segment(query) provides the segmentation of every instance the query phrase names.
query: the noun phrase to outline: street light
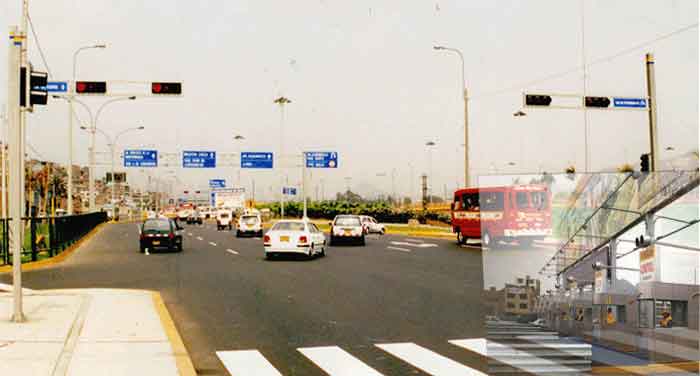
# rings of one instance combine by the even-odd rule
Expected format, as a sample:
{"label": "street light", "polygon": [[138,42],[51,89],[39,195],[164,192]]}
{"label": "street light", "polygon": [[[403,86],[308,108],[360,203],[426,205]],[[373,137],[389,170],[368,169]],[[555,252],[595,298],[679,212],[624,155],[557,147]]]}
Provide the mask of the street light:
{"label": "street light", "polygon": [[100,132],[107,140],[110,148],[111,154],[111,173],[112,179],[111,198],[111,202],[113,206],[113,218],[116,218],[116,207],[115,203],[116,199],[115,190],[116,183],[115,168],[115,158],[116,144],[120,137],[125,134],[129,132],[140,130],[144,130],[146,128],[144,126],[140,126],[126,129],[116,134],[113,139],[111,136],[101,129],[97,128],[89,129],[82,125],[79,129],[87,131],[91,131],[94,136],[94,131]]}
{"label": "street light", "polygon": [[[69,154],[68,152],[68,161],[67,178],[68,182],[67,187],[68,192],[67,203],[67,215],[73,215],[73,202],[72,198],[73,192],[73,178],[72,174],[73,154],[73,114],[74,112],[72,99],[74,99],[73,90],[70,88],[68,101],[69,107],[68,141]],[[86,46],[79,48],[74,52],[73,57],[72,73],[73,83],[76,81],[77,61],[77,57],[80,52],[87,49],[102,49],[106,48],[106,44],[96,44],[94,45]]]}
{"label": "street light", "polygon": [[463,54],[460,50],[453,48],[442,46],[433,46],[433,49],[439,51],[447,51],[455,53],[459,56],[461,63],[461,79],[462,89],[464,104],[464,141],[465,147],[464,156],[465,168],[464,172],[465,176],[465,187],[469,187],[469,153],[468,120],[468,94],[466,86],[465,73],[465,66]]}
{"label": "street light", "polygon": [[[241,185],[241,180],[240,176],[241,172],[240,159],[240,148],[239,151],[239,164],[237,172],[237,183],[240,188]],[[246,139],[244,138],[246,137],[236,134],[233,138],[234,142],[238,141],[241,142]]]}
{"label": "street light", "polygon": [[[280,106],[280,139],[279,156],[280,162],[279,164],[281,173],[282,165],[281,161],[283,156],[284,124],[284,106],[287,104],[292,103],[292,101],[284,96],[280,96],[280,97],[272,101]],[[280,173],[280,196],[280,210],[281,208],[280,216],[282,220],[284,217],[284,179],[283,174]]]}

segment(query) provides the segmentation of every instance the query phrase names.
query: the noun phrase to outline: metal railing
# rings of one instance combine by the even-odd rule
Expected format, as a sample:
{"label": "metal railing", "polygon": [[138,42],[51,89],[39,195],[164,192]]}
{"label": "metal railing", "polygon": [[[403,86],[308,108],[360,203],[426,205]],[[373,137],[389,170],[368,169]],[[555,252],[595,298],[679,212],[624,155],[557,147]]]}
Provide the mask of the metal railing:
{"label": "metal railing", "polygon": [[[80,239],[100,224],[108,220],[105,211],[86,214],[56,217],[28,217],[22,218],[23,227],[22,254],[22,262],[36,261],[55,256]],[[13,262],[9,248],[9,226],[11,219],[0,219],[0,265],[9,265]]]}

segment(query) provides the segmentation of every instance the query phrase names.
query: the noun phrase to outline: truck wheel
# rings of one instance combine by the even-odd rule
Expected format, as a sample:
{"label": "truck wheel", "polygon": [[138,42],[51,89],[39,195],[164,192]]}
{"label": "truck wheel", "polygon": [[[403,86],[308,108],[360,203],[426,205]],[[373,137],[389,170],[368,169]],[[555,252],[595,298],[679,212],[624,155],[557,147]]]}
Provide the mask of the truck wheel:
{"label": "truck wheel", "polygon": [[457,244],[460,245],[466,244],[466,240],[467,240],[461,232],[461,230],[457,229]]}

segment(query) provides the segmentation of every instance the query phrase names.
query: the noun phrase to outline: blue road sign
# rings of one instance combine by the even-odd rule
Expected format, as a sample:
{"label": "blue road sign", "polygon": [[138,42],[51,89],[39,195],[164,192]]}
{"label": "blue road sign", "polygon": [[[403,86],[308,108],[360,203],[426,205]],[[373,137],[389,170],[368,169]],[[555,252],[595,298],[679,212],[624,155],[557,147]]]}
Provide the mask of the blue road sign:
{"label": "blue road sign", "polygon": [[216,194],[215,192],[211,192],[210,195],[210,204],[212,207],[215,206],[216,202]]}
{"label": "blue road sign", "polygon": [[266,168],[270,169],[273,168],[273,152],[241,152],[241,159],[240,157],[241,168]]}
{"label": "blue road sign", "polygon": [[47,82],[46,87],[45,87],[48,92],[67,92],[68,90],[68,83],[66,82],[57,81],[55,82]]}
{"label": "blue road sign", "polygon": [[209,183],[210,188],[224,188],[226,187],[226,183],[225,179],[211,179],[210,178]]}
{"label": "blue road sign", "polygon": [[124,162],[124,167],[158,167],[158,154],[157,150],[137,150],[124,150],[123,156]]}
{"label": "blue road sign", "polygon": [[338,164],[338,152],[305,152],[306,168],[337,168]]}
{"label": "blue road sign", "polygon": [[647,100],[644,98],[613,98],[613,103],[614,107],[633,108],[647,108]]}
{"label": "blue road sign", "polygon": [[293,187],[283,187],[283,194],[288,195],[296,195],[297,189]]}
{"label": "blue road sign", "polygon": [[216,151],[183,151],[183,168],[216,168]]}

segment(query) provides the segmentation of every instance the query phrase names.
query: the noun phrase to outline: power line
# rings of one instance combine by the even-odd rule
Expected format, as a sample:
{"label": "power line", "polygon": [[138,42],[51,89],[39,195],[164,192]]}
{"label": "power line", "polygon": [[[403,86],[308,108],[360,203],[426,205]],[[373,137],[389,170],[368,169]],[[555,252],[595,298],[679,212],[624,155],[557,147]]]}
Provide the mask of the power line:
{"label": "power line", "polygon": [[48,76],[50,78],[54,77],[53,76],[50,69],[41,46],[31,18],[27,12],[27,19],[29,23],[31,31],[37,46],[39,52],[46,70],[47,70]]}
{"label": "power line", "polygon": [[661,35],[655,38],[635,45],[622,50],[614,54],[599,58],[593,60],[587,64],[556,73],[551,74],[532,80],[513,85],[497,90],[479,93],[469,99],[474,99],[488,97],[511,91],[518,90],[540,83],[568,75],[598,64],[611,61],[617,58],[628,54],[647,46],[674,36],[687,31],[698,27],[698,22],[681,28],[666,34]]}

